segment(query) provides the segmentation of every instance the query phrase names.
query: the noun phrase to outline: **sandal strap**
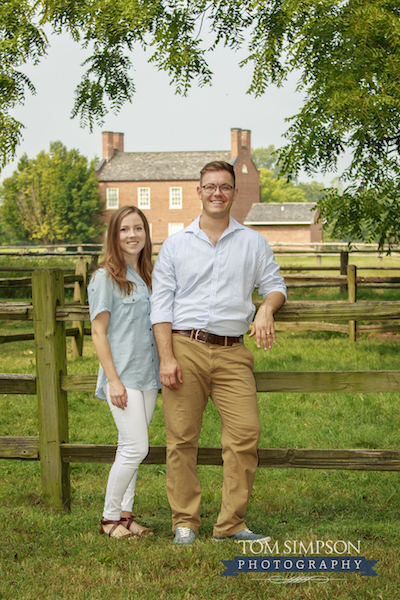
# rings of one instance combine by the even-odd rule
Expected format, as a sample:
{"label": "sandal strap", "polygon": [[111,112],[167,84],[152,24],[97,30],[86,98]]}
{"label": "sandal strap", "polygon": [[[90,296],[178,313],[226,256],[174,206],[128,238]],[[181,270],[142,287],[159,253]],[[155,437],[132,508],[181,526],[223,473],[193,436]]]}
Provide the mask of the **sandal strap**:
{"label": "sandal strap", "polygon": [[104,527],[104,525],[109,525],[113,524],[113,526],[108,533],[108,536],[111,537],[114,532],[119,525],[121,524],[121,520],[108,520],[104,518],[101,519],[101,523]]}
{"label": "sandal strap", "polygon": [[[133,516],[129,516],[131,517],[122,517],[120,522],[130,531],[130,528],[131,524],[135,522]],[[152,534],[149,528],[142,526],[142,531],[138,532],[135,533],[131,532],[135,537],[144,537],[148,535],[152,535]]]}
{"label": "sandal strap", "polygon": [[126,529],[130,530],[130,526],[133,522],[134,520],[132,516],[128,517],[121,517],[120,521],[121,525],[122,523]]}

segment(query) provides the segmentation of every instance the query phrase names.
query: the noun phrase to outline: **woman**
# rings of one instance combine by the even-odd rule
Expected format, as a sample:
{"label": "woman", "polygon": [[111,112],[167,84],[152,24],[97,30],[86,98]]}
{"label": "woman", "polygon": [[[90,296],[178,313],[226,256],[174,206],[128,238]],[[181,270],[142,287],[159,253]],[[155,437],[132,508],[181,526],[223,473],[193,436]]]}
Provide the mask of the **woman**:
{"label": "woman", "polygon": [[109,223],[104,257],[88,285],[88,293],[93,342],[100,363],[95,396],[107,400],[118,430],[118,445],[115,460],[108,479],[101,531],[116,539],[154,534],[148,529],[133,521],[132,511],[138,468],[148,452],[148,427],[154,411],[160,382],[158,377],[159,361],[155,342],[149,318],[152,262],[152,250],[148,223],[142,212],[134,206],[125,206],[113,212]]}

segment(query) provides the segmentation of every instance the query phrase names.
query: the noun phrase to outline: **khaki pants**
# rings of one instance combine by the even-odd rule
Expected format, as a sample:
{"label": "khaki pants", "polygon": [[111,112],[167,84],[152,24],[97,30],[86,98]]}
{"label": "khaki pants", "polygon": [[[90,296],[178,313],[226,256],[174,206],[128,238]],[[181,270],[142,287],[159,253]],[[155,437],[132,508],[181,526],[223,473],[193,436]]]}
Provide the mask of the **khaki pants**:
{"label": "khaki pants", "polygon": [[201,490],[197,473],[197,451],[203,413],[210,396],[219,414],[222,428],[223,487],[221,508],[213,534],[220,537],[234,534],[246,527],[244,520],[258,462],[257,448],[260,435],[260,429],[256,389],[253,373],[253,358],[251,352],[241,343],[226,347],[196,341],[173,333],[174,354],[182,369],[183,382],[176,391],[163,386],[163,404],[167,435],[167,493],[172,512],[173,531],[179,526],[186,526],[197,532],[201,524],[200,513]]}

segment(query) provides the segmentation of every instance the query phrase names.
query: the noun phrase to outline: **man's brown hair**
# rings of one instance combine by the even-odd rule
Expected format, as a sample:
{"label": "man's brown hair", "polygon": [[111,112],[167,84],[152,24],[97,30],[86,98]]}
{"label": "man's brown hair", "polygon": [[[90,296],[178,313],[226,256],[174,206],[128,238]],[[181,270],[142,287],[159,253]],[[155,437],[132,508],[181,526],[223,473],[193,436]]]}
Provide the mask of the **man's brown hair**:
{"label": "man's brown hair", "polygon": [[200,172],[200,184],[201,186],[203,176],[208,172],[225,170],[229,172],[232,176],[234,189],[236,185],[236,180],[233,166],[225,161],[214,161],[205,165]]}

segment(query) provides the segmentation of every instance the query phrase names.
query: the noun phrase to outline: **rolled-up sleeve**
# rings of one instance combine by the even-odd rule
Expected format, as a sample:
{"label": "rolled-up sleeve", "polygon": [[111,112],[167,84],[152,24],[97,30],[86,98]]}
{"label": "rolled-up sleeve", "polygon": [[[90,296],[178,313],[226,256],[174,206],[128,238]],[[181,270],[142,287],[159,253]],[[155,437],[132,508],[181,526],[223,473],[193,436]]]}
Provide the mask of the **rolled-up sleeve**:
{"label": "rolled-up sleeve", "polygon": [[111,313],[113,302],[112,283],[110,279],[103,270],[98,270],[91,279],[87,288],[89,305],[90,320],[93,321],[99,313],[107,311]]}
{"label": "rolled-up sleeve", "polygon": [[152,274],[152,285],[151,308],[150,320],[152,325],[164,322],[173,322],[173,308],[176,289],[176,277],[173,256],[173,248],[169,247],[168,238],[161,248],[157,258],[155,264]]}
{"label": "rolled-up sleeve", "polygon": [[259,238],[258,259],[258,270],[257,283],[259,293],[265,298],[269,293],[277,291],[282,293],[287,300],[287,289],[283,278],[279,273],[280,268],[276,260],[270,245],[264,237],[260,236]]}

